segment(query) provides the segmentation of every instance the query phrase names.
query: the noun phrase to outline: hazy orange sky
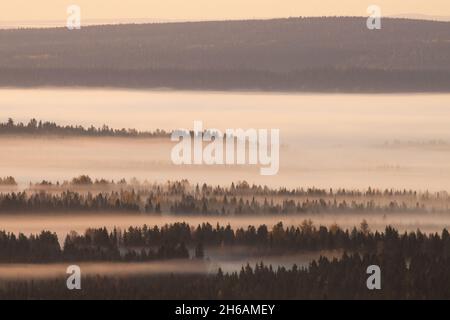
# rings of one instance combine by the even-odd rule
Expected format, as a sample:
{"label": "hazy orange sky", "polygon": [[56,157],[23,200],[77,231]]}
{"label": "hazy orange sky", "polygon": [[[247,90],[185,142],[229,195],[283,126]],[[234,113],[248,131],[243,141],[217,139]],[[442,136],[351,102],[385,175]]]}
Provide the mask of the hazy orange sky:
{"label": "hazy orange sky", "polygon": [[367,15],[366,10],[369,5],[375,4],[381,7],[383,15],[416,14],[450,16],[450,0],[190,0],[55,0],[0,0],[0,22],[11,21],[35,21],[66,20],[66,7],[71,4],[78,4],[82,9],[82,18],[87,19],[133,19],[190,20],[219,19],[261,18],[299,16],[338,15],[350,15],[363,16]]}

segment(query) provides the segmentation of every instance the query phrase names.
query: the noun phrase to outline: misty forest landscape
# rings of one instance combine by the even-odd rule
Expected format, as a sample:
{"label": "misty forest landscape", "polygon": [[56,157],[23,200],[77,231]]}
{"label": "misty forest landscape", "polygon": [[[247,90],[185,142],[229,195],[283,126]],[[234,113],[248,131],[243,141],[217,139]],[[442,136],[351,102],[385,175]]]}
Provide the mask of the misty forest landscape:
{"label": "misty forest landscape", "polygon": [[[375,299],[450,299],[450,22],[430,19],[383,17],[380,29],[369,29],[365,16],[327,16],[320,14],[308,17],[192,20],[170,22],[93,24],[74,31],[64,26],[0,28],[0,299],[225,300]],[[78,271],[81,278],[71,283]],[[204,127],[195,129],[200,120]]]}

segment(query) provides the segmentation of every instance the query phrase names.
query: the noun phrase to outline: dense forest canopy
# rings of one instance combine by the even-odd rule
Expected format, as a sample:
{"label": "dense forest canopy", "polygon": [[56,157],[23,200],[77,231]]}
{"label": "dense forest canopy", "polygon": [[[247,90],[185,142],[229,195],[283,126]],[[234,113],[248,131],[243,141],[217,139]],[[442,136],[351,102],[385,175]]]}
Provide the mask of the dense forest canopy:
{"label": "dense forest canopy", "polygon": [[[20,136],[24,135],[31,136],[46,136],[69,137],[113,137],[136,138],[160,138],[169,139],[173,133],[180,134],[190,134],[192,138],[196,135],[201,136],[206,136],[210,137],[214,134],[218,135],[217,131],[206,129],[201,132],[195,132],[192,130],[175,129],[171,131],[167,131],[163,129],[158,128],[151,131],[142,131],[132,128],[124,128],[118,129],[112,128],[105,124],[100,127],[91,126],[87,127],[80,125],[62,125],[49,121],[36,120],[35,118],[30,119],[27,123],[21,122],[16,122],[13,118],[9,118],[4,122],[0,122],[0,135],[9,135]],[[226,139],[227,135],[223,133],[222,138]]]}
{"label": "dense forest canopy", "polygon": [[[449,288],[450,279],[447,271],[450,261],[449,257],[435,257],[428,255],[418,254],[407,263],[403,256],[379,254],[370,254],[362,256],[356,255],[344,255],[340,260],[323,258],[312,262],[308,268],[300,268],[295,265],[291,268],[280,267],[275,269],[262,263],[252,267],[248,265],[243,267],[240,272],[223,273],[220,269],[216,275],[184,275],[113,277],[88,277],[83,280],[83,290],[70,291],[60,284],[65,282],[61,279],[37,281],[33,282],[20,280],[6,283],[0,290],[0,298],[17,299],[168,299],[242,299],[246,300],[261,299],[450,299]],[[366,286],[366,265],[379,265],[384,272],[382,278],[382,290],[368,290]]]}
{"label": "dense forest canopy", "polygon": [[54,212],[59,214],[89,212],[103,213],[108,212],[137,214],[144,213],[153,215],[170,214],[176,215],[223,216],[292,215],[330,213],[340,214],[353,213],[376,213],[380,214],[395,213],[417,213],[424,214],[431,213],[450,214],[450,196],[446,191],[437,192],[369,188],[365,190],[337,189],[304,188],[300,187],[292,189],[284,188],[272,188],[262,185],[250,184],[245,181],[239,181],[228,186],[202,184],[191,184],[188,180],[170,181],[163,183],[150,182],[146,180],[142,182],[135,178],[128,180],[122,179],[118,180],[94,179],[87,175],[82,175],[69,180],[53,182],[46,180],[36,183],[30,183],[26,189],[18,187],[14,177],[0,178],[0,186],[11,187],[0,192],[0,214]]}
{"label": "dense forest canopy", "polygon": [[[264,235],[263,239],[275,239],[284,241],[283,246],[290,244],[298,248],[306,245],[317,244],[321,246],[349,239],[343,247],[353,252],[343,254],[340,259],[322,257],[313,261],[306,268],[295,265],[291,268],[280,267],[276,269],[261,263],[253,268],[249,265],[243,266],[240,272],[224,273],[220,268],[215,275],[200,274],[196,275],[148,275],[113,277],[88,276],[83,279],[83,290],[73,291],[67,290],[62,279],[28,281],[20,280],[6,281],[0,288],[0,298],[57,299],[79,298],[124,299],[307,299],[367,299],[371,298],[398,299],[441,299],[450,297],[448,266],[450,262],[450,235],[445,229],[441,235],[425,235],[419,232],[401,235],[394,229],[387,227],[385,233],[371,233],[364,229],[350,233],[337,230],[328,230],[323,227],[312,229],[308,227],[286,230],[281,227],[269,234],[259,227],[258,236]],[[63,253],[59,248],[53,235],[47,232],[33,238],[28,238],[22,235],[17,239],[11,234],[0,233],[0,245],[3,249],[1,259],[5,261],[13,261],[18,258],[36,258],[48,257],[50,262],[54,259],[85,259],[95,253],[98,259],[118,259],[119,255],[111,240],[117,240],[117,233],[113,233],[109,236],[105,229],[86,232],[85,236],[72,235],[66,241]],[[382,290],[368,290],[366,286],[367,273],[366,268],[371,265],[378,265],[382,271]],[[186,255],[187,249],[182,245],[173,251],[178,255]],[[162,235],[161,231],[150,228],[144,232]],[[143,229],[130,229],[134,236],[142,234]],[[248,231],[241,234],[252,235],[256,227],[249,227]],[[130,254],[126,260],[132,261],[138,256]],[[171,226],[176,229],[181,226]],[[29,251],[32,243],[33,250]]]}
{"label": "dense forest canopy", "polygon": [[70,33],[66,28],[17,30],[0,30],[0,86],[79,85],[137,87],[164,87],[198,89],[228,89],[381,91],[448,91],[450,87],[450,22],[441,22],[384,18],[381,30],[367,30],[365,18],[337,17],[333,18],[299,18],[240,21],[174,23],[86,27]]}
{"label": "dense forest canopy", "polygon": [[[124,179],[115,182],[104,179],[93,179],[87,175],[81,175],[69,181],[55,182],[44,180],[39,183],[31,184],[25,189],[0,191],[0,214],[53,212],[58,214],[84,212],[117,212],[134,214],[143,213],[154,215],[169,214],[177,215],[222,216],[294,215],[330,213],[399,213],[403,214],[412,213],[426,214],[431,213],[450,214],[450,197],[447,192],[420,192],[413,190],[375,189],[370,187],[365,190],[302,188],[289,189],[285,188],[271,188],[242,181],[233,183],[229,187],[208,185],[192,184],[185,180],[160,183],[141,182],[135,177],[128,182]],[[0,182],[15,186],[15,177],[5,177]]]}
{"label": "dense forest canopy", "polygon": [[44,230],[40,234],[29,236],[0,231],[0,263],[27,262],[32,263],[67,261],[138,261],[191,258],[187,248],[192,248],[196,259],[205,257],[205,248],[238,246],[248,248],[257,248],[266,254],[275,254],[332,250],[342,250],[346,252],[365,254],[376,252],[410,258],[419,254],[427,254],[450,258],[450,233],[444,228],[441,234],[426,234],[419,231],[400,234],[397,230],[389,226],[382,232],[372,232],[364,219],[360,226],[347,231],[334,224],[330,227],[316,226],[309,220],[305,220],[298,226],[284,227],[281,222],[270,228],[264,225],[233,229],[230,225],[222,226],[218,224],[214,227],[207,222],[195,227],[185,223],[176,223],[160,227],[156,226],[130,227],[124,231],[117,228],[109,231],[105,228],[89,229],[82,235],[72,232],[66,236],[62,247],[56,234]]}
{"label": "dense forest canopy", "polygon": [[155,138],[166,138],[170,137],[170,133],[160,129],[157,129],[153,131],[139,131],[131,128],[113,129],[106,125],[99,127],[90,126],[86,128],[80,125],[60,125],[54,122],[30,119],[28,123],[16,122],[12,118],[8,118],[6,122],[0,122],[0,135],[33,135],[31,136],[44,135],[71,136],[104,137],[124,137]]}

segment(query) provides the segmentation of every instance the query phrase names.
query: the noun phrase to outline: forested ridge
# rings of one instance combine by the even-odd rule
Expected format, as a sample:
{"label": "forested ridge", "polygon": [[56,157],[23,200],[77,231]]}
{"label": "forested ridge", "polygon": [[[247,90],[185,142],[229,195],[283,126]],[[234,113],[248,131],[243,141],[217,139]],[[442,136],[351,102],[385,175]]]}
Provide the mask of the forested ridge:
{"label": "forested ridge", "polygon": [[[344,229],[335,224],[327,226],[315,225],[310,219],[293,226],[286,226],[281,223],[273,225],[252,225],[234,228],[229,225],[213,225],[206,223],[191,225],[183,222],[158,226],[143,225],[126,228],[91,228],[82,233],[71,232],[63,238],[44,230],[38,234],[17,234],[0,230],[0,263],[7,265],[22,264],[104,262],[132,262],[136,263],[177,259],[175,263],[186,263],[189,259],[208,264],[211,249],[245,248],[252,252],[260,252],[264,257],[330,251],[339,252],[339,258],[322,257],[311,262],[308,267],[273,268],[269,265],[244,266],[240,272],[225,273],[220,269],[217,274],[198,274],[102,276],[87,276],[83,278],[83,291],[67,291],[64,279],[36,279],[30,280],[9,279],[0,285],[0,298],[79,299],[331,299],[425,299],[450,297],[450,233],[445,229],[438,233],[425,233],[419,230],[401,233],[389,225],[382,231],[373,231],[364,219],[358,227]],[[94,214],[104,212],[127,212],[135,214],[162,215],[166,214],[235,215],[293,214],[331,212],[336,214],[361,213],[411,213],[426,214],[432,212],[448,213],[449,195],[444,192],[435,192],[370,188],[363,190],[306,188],[271,188],[242,181],[226,186],[192,184],[185,180],[162,183],[141,182],[136,179],[112,181],[82,175],[63,182],[44,181],[29,185],[25,190],[16,192],[0,192],[0,213],[4,214],[49,212],[60,213],[88,212]],[[366,286],[366,267],[373,264],[380,266],[382,273],[382,290],[369,291]],[[0,179],[5,185],[17,183],[13,176]]]}
{"label": "forested ridge", "polygon": [[66,236],[64,243],[61,247],[57,235],[48,231],[43,231],[37,235],[16,234],[4,231],[0,231],[0,263],[34,263],[68,261],[142,261],[177,258],[190,258],[188,247],[193,250],[195,258],[205,258],[205,248],[218,247],[244,246],[250,248],[257,248],[266,253],[275,252],[275,254],[311,251],[336,250],[362,254],[381,253],[409,258],[422,254],[450,258],[450,234],[445,228],[441,233],[427,234],[420,231],[400,233],[388,225],[384,232],[372,232],[365,219],[357,229],[345,230],[336,225],[330,227],[316,226],[310,220],[306,220],[298,226],[284,227],[281,222],[270,228],[264,225],[233,229],[230,225],[222,226],[218,224],[214,227],[207,222],[195,227],[185,223],[175,223],[160,227],[156,226],[129,227],[126,231],[115,228],[109,231],[105,228],[89,229],[82,235],[72,232]]}
{"label": "forested ridge", "polygon": [[[127,128],[115,129],[105,124],[100,127],[96,127],[92,125],[85,127],[81,125],[61,125],[54,122],[48,121],[37,120],[33,118],[26,123],[22,122],[16,122],[13,118],[9,118],[4,122],[0,122],[0,135],[17,136],[31,136],[36,137],[45,136],[68,137],[112,137],[135,138],[157,138],[170,139],[172,133],[191,135],[192,138],[196,135],[210,136],[217,131],[206,129],[197,133],[192,130],[183,130],[179,129],[168,131],[158,128],[151,131],[142,131],[132,128]],[[224,140],[227,136],[226,134],[221,134]]]}
{"label": "forested ridge", "polygon": [[339,91],[357,92],[400,91],[450,91],[450,22],[440,22],[383,18],[382,30],[367,30],[365,18],[339,17],[322,18],[299,18],[241,21],[174,23],[85,27],[78,31],[71,32],[64,28],[19,30],[0,30],[0,86],[96,86],[222,90]]}
{"label": "forested ridge", "polygon": [[[418,254],[408,261],[401,255],[371,254],[361,256],[357,254],[350,255],[344,254],[341,259],[332,259],[322,258],[311,263],[308,268],[300,268],[296,266],[290,269],[280,267],[275,269],[262,263],[253,267],[247,265],[239,272],[223,273],[220,269],[216,275],[174,275],[115,277],[86,277],[83,281],[83,290],[68,291],[62,279],[27,281],[19,280],[6,282],[0,289],[0,298],[5,299],[185,299],[189,300],[202,299],[242,299],[246,300],[259,299],[450,299],[450,279],[448,268],[450,261],[449,257],[437,257],[425,254]],[[379,265],[383,273],[381,290],[368,290],[366,286],[367,275],[366,271],[367,265]]]}
{"label": "forested ridge", "polygon": [[6,122],[0,122],[0,135],[28,135],[32,136],[47,135],[66,136],[109,137],[129,137],[152,138],[166,138],[170,137],[170,133],[160,129],[157,129],[153,131],[139,131],[135,129],[127,128],[115,129],[105,125],[98,127],[90,126],[86,128],[80,125],[60,125],[54,122],[31,119],[28,123],[16,122],[10,117]]}
{"label": "forested ridge", "polygon": [[[145,214],[153,215],[170,214],[174,215],[229,216],[276,215],[292,215],[330,213],[357,213],[413,213],[424,214],[431,213],[450,214],[450,196],[445,192],[436,192],[369,188],[365,190],[302,188],[289,189],[285,188],[275,189],[260,185],[251,185],[244,181],[233,183],[228,187],[203,184],[191,184],[186,180],[159,183],[141,182],[137,179],[113,181],[102,179],[93,179],[85,174],[69,181],[55,182],[44,180],[39,183],[31,183],[25,190],[0,192],[0,214],[21,213],[35,214],[42,213],[79,213],[83,212]],[[0,178],[0,186],[18,189],[15,177]]]}

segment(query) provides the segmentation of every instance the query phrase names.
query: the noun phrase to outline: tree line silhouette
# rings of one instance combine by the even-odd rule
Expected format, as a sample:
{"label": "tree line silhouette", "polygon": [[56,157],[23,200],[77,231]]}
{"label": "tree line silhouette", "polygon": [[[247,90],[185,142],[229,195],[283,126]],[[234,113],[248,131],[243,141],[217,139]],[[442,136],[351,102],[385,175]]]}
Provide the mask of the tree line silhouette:
{"label": "tree line silhouette", "polygon": [[[93,181],[89,176],[80,176],[72,180],[54,184],[45,180],[22,191],[0,192],[0,213],[23,212],[29,213],[50,212],[66,213],[71,212],[119,212],[155,214],[228,216],[233,215],[276,215],[332,213],[442,213],[449,213],[450,197],[445,193],[419,193],[415,191],[375,190],[370,188],[366,191],[340,189],[336,190],[326,190],[313,188],[289,190],[285,189],[271,189],[267,187],[257,186],[250,187],[247,183],[232,184],[230,188],[214,187],[205,184],[201,187],[188,185],[188,182],[177,182],[166,185],[134,182],[130,184],[123,179],[116,182],[102,179]],[[16,183],[13,177],[2,179],[4,185]]]}
{"label": "tree line silhouette", "polygon": [[[63,247],[61,249],[57,235],[48,231],[43,231],[37,235],[31,235],[28,237],[21,233],[17,236],[12,233],[0,232],[0,263],[44,263],[73,261],[77,262],[88,261],[116,261],[137,262],[157,260],[178,259],[186,259],[190,257],[189,251],[184,243],[168,243],[137,248],[126,246],[123,240],[116,229],[110,233],[104,228],[98,229],[88,229],[83,236],[72,231],[65,239]],[[196,257],[201,258],[200,252],[196,253]]]}
{"label": "tree line silhouette", "polygon": [[[5,122],[0,122],[0,135],[26,135],[59,136],[69,136],[100,137],[115,137],[138,138],[170,138],[172,133],[185,134],[189,135],[192,137],[199,136],[203,136],[211,138],[214,134],[218,135],[218,132],[214,130],[206,129],[202,132],[195,133],[193,130],[173,130],[169,132],[159,128],[153,131],[142,131],[132,128],[124,129],[126,128],[118,129],[110,128],[107,124],[97,128],[91,125],[92,126],[86,128],[81,125],[69,125],[63,126],[53,122],[31,119],[26,125],[22,122],[15,122],[11,117]],[[224,139],[227,137],[226,134],[222,134]]]}
{"label": "tree line silhouette", "polygon": [[[240,272],[224,273],[220,268],[216,275],[174,275],[111,277],[103,276],[86,276],[82,282],[82,290],[68,291],[64,279],[26,281],[20,280],[8,281],[0,287],[0,299],[182,299],[196,300],[243,299],[247,300],[258,299],[450,299],[450,274],[448,267],[450,260],[448,256],[437,256],[420,253],[406,260],[404,255],[390,255],[383,253],[362,254],[345,254],[339,259],[329,259],[322,257],[307,267],[299,267],[295,265],[291,268],[279,267],[275,269],[262,263],[252,267],[248,265],[242,268]],[[382,290],[369,290],[366,286],[367,273],[366,268],[370,265],[379,265],[382,272]]]}
{"label": "tree line silhouette", "polygon": [[47,135],[70,136],[106,137],[129,137],[152,138],[166,138],[170,136],[170,133],[160,129],[156,129],[155,131],[139,131],[135,129],[113,129],[106,125],[99,128],[92,126],[86,128],[80,125],[75,126],[71,125],[62,126],[55,123],[56,122],[40,121],[32,119],[26,124],[20,122],[16,123],[11,117],[5,122],[0,123],[0,135]]}
{"label": "tree line silhouette", "polygon": [[233,230],[230,225],[214,227],[207,223],[203,223],[195,228],[185,223],[177,223],[160,227],[156,226],[131,227],[125,231],[115,228],[109,232],[106,228],[88,229],[82,236],[73,231],[67,235],[61,249],[57,235],[48,231],[43,231],[38,235],[25,236],[24,234],[15,235],[4,231],[0,232],[0,263],[21,262],[36,263],[66,261],[141,261],[170,259],[174,258],[185,259],[190,258],[189,247],[194,253],[191,257],[200,258],[207,257],[207,249],[213,247],[243,246],[261,249],[265,252],[274,254],[310,251],[337,250],[362,254],[382,253],[388,255],[397,255],[410,259],[418,255],[425,254],[438,257],[450,258],[450,234],[445,228],[441,234],[425,234],[419,231],[401,234],[389,225],[384,232],[371,232],[367,224],[364,220],[359,228],[344,231],[335,224],[329,228],[323,226],[315,227],[311,221],[305,220],[299,227],[284,227],[281,222],[270,229],[265,225],[255,226]]}
{"label": "tree line silhouette", "polygon": [[14,177],[10,176],[7,177],[1,178],[0,179],[0,186],[17,186],[17,183]]}
{"label": "tree line silhouette", "polygon": [[205,183],[201,184],[192,184],[186,179],[174,181],[168,181],[165,183],[151,183],[146,180],[142,182],[136,178],[132,178],[129,182],[125,179],[121,179],[117,181],[102,179],[94,179],[87,175],[80,175],[69,181],[55,182],[45,180],[37,183],[30,183],[30,188],[42,186],[51,186],[64,190],[70,190],[74,187],[88,187],[93,184],[109,186],[118,186],[123,189],[125,188],[151,191],[163,196],[189,195],[198,196],[234,196],[238,195],[263,196],[276,196],[341,197],[381,197],[412,198],[416,200],[446,200],[450,199],[449,195],[446,191],[434,192],[424,191],[424,192],[408,189],[380,189],[368,187],[366,190],[348,189],[342,188],[330,189],[311,187],[306,188],[302,187],[288,189],[285,187],[273,188],[266,185],[249,184],[247,181],[232,182],[230,186],[210,185]]}

